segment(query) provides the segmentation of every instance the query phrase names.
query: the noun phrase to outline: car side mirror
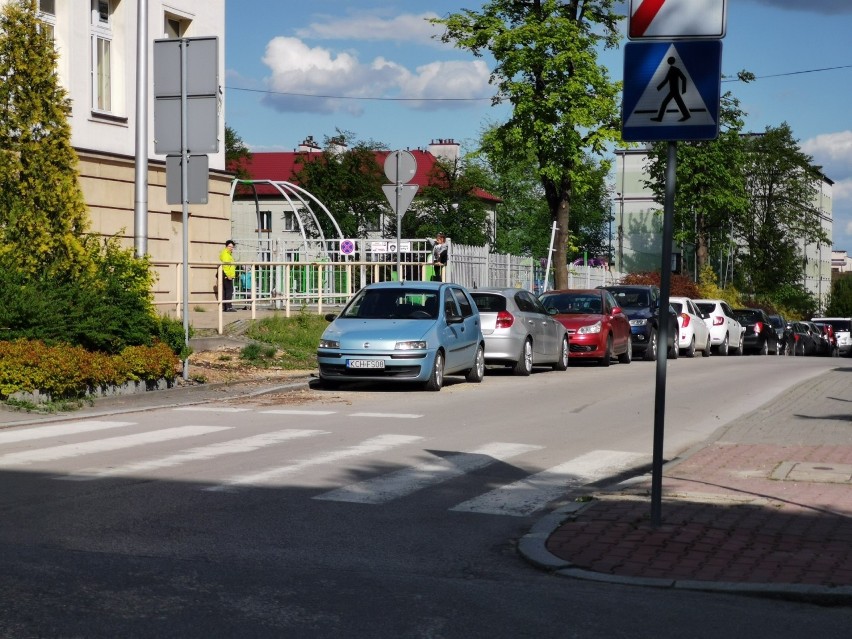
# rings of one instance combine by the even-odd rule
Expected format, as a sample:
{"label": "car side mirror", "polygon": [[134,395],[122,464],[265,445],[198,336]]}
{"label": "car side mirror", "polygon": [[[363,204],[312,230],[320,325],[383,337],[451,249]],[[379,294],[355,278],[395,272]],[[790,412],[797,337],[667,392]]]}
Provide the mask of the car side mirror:
{"label": "car side mirror", "polygon": [[338,315],[334,313],[328,313],[324,315],[324,319],[329,322],[330,322],[334,321],[337,317]]}
{"label": "car side mirror", "polygon": [[619,306],[614,306],[611,311],[612,316],[613,315],[621,313],[623,314],[623,309]]}
{"label": "car side mirror", "polygon": [[551,308],[547,308],[546,310],[549,315],[555,315],[559,313],[558,309],[554,307],[549,307]]}

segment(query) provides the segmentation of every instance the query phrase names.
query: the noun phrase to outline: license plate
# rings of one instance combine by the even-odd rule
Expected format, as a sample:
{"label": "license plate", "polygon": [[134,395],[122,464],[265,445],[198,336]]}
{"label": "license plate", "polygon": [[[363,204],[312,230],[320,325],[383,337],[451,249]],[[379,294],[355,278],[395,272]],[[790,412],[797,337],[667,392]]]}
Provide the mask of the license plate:
{"label": "license plate", "polygon": [[385,369],[385,364],[384,360],[374,359],[349,359],[347,362],[347,368],[368,369]]}

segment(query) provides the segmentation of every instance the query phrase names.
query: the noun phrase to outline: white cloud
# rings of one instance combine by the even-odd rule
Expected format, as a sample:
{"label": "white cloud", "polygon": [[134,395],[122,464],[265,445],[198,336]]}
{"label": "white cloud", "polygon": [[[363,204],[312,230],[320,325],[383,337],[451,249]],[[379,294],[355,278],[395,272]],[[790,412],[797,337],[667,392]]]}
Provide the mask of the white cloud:
{"label": "white cloud", "polygon": [[373,14],[358,12],[345,17],[335,16],[324,16],[324,21],[311,23],[308,27],[297,30],[295,34],[301,38],[335,40],[342,39],[366,41],[383,41],[436,45],[441,46],[438,37],[443,33],[443,27],[433,25],[427,20],[440,17],[435,12],[427,12],[419,15],[405,14],[387,18]]}
{"label": "white cloud", "polygon": [[[382,57],[375,58],[370,64],[361,63],[355,54],[347,52],[335,53],[323,47],[310,47],[297,38],[277,37],[268,43],[263,61],[272,71],[267,83],[271,93],[264,97],[263,102],[279,111],[294,112],[329,113],[339,111],[359,114],[363,111],[362,103],[352,98],[399,98],[412,101],[400,102],[405,106],[421,109],[464,108],[482,103],[465,100],[482,98],[489,95],[488,86],[489,70],[482,61],[434,62],[418,67],[413,73],[400,64]],[[449,101],[419,102],[427,98],[443,98]]]}
{"label": "white cloud", "polygon": [[[432,62],[417,68],[416,73],[407,75],[401,85],[400,97],[408,98],[448,98],[456,100],[481,98],[489,94],[488,83],[490,74],[488,68],[482,60],[469,62],[454,61],[446,62]],[[429,110],[443,108],[464,107],[467,103],[439,102],[416,102],[409,105],[414,108]]]}
{"label": "white cloud", "polygon": [[802,150],[813,157],[815,163],[822,166],[825,175],[834,182],[832,189],[832,203],[834,222],[833,236],[835,248],[852,250],[852,130],[819,135],[802,143]]}
{"label": "white cloud", "polygon": [[852,130],[819,135],[803,143],[802,148],[805,153],[812,155],[818,164],[835,166],[845,174],[852,171]]}
{"label": "white cloud", "polygon": [[832,189],[832,196],[834,201],[841,200],[848,200],[852,201],[852,178],[848,178],[846,179],[835,182]]}

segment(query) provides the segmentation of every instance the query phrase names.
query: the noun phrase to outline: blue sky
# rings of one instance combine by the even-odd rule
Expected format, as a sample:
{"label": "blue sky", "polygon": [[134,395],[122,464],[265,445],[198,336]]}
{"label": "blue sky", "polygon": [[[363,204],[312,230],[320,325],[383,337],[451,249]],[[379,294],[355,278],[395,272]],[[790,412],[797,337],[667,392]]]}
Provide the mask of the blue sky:
{"label": "blue sky", "polygon": [[[309,135],[320,141],[340,130],[351,132],[360,140],[375,140],[393,149],[424,148],[433,139],[450,138],[469,148],[474,145],[484,127],[507,117],[505,107],[491,107],[490,60],[444,45],[432,36],[438,33],[425,19],[483,5],[481,0],[431,0],[427,3],[410,0],[283,0],[229,0],[226,4],[225,66],[225,120],[253,151],[292,150]],[[746,129],[755,132],[787,122],[801,145],[833,182],[834,248],[852,250],[852,0],[727,0],[727,34],[723,41],[722,74],[731,77],[744,68],[759,77],[751,84],[723,80],[722,90],[734,93],[747,113]],[[620,49],[601,54],[613,80],[622,80],[624,52]]]}

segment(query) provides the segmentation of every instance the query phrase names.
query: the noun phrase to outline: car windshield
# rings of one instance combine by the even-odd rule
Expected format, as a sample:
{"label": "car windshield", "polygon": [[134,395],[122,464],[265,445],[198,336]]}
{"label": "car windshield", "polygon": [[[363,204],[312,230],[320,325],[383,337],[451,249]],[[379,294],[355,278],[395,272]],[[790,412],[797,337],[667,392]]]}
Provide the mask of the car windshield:
{"label": "car windshield", "polygon": [[777,315],[769,316],[769,320],[773,327],[778,328],[783,328],[784,324],[781,318]]}
{"label": "car windshield", "polygon": [[649,292],[642,290],[638,291],[629,289],[608,289],[613,295],[618,305],[624,308],[647,308],[650,304]]}
{"label": "car windshield", "polygon": [[379,288],[377,289],[363,289],[341,313],[341,317],[346,318],[377,319],[436,319],[438,314],[438,291],[432,290],[389,288]]}
{"label": "car windshield", "polygon": [[600,314],[602,311],[602,304],[600,296],[594,295],[587,293],[557,293],[541,296],[541,301],[545,308],[549,310],[554,309],[561,314]]}

